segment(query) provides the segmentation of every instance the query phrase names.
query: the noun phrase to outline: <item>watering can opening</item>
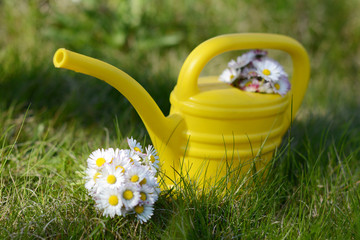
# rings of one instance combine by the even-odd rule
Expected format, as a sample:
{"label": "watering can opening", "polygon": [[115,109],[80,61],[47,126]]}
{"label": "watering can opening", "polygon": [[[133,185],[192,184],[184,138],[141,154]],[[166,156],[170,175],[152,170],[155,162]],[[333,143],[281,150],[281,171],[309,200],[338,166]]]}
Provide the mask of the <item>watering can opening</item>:
{"label": "watering can opening", "polygon": [[63,51],[57,51],[54,56],[53,60],[55,67],[60,67],[63,61],[64,61],[65,55]]}
{"label": "watering can opening", "polygon": [[283,97],[277,94],[270,94],[247,92],[239,89],[228,84],[223,83],[218,80],[218,76],[209,76],[205,77],[200,77],[198,80],[198,85],[199,91],[196,95],[189,98],[189,101],[200,103],[202,103],[205,105],[210,105],[222,107],[229,107],[252,108],[262,106],[267,106],[275,104],[280,102],[287,101],[287,96]]}

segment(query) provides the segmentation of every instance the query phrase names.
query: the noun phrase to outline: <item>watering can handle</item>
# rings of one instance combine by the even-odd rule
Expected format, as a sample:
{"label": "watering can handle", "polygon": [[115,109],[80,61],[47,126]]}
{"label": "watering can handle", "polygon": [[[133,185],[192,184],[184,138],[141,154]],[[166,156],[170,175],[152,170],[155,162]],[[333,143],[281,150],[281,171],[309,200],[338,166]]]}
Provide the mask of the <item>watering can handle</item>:
{"label": "watering can handle", "polygon": [[198,86],[197,82],[200,74],[205,65],[214,57],[225,52],[236,50],[257,49],[278,49],[286,52],[291,56],[293,64],[293,75],[291,80],[292,88],[289,95],[292,96],[292,101],[291,108],[289,105],[290,116],[294,117],[302,101],[307,87],[310,73],[310,65],[308,56],[306,51],[300,43],[289,37],[276,34],[254,33],[243,33],[241,34],[231,34],[215,37],[204,42],[194,49],[185,61],[179,75],[177,86],[177,96],[182,100],[186,100],[199,92]]}

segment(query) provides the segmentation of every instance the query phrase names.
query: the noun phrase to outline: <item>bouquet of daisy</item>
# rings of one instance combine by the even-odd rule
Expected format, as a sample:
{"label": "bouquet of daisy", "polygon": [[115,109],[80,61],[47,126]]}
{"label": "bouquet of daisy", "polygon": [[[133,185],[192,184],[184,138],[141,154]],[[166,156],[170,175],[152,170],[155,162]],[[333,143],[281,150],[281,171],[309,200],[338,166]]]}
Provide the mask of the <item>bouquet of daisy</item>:
{"label": "bouquet of daisy", "polygon": [[159,164],[159,158],[155,149],[150,145],[146,148],[144,153],[142,146],[135,140],[132,137],[127,139],[128,143],[130,149],[99,149],[91,153],[87,161],[88,166],[85,177],[86,181],[85,186],[90,196],[95,200],[97,209],[103,212],[103,216],[110,216],[112,219],[115,215],[124,216],[130,214],[134,214],[141,223],[146,222],[153,214],[153,206],[157,199],[160,191],[156,176]]}
{"label": "bouquet of daisy", "polygon": [[290,90],[291,86],[287,74],[279,63],[273,59],[267,57],[267,52],[262,50],[251,50],[236,58],[236,60],[231,60],[228,64],[228,68],[223,71],[219,78],[219,80],[245,91],[251,92],[270,93],[276,93],[283,96]]}

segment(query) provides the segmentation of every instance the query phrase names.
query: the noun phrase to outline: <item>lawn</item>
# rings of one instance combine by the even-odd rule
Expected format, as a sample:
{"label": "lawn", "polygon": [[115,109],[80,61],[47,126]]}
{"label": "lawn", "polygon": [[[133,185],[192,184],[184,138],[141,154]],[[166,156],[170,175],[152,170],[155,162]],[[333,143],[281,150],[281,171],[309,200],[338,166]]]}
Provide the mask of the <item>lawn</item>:
{"label": "lawn", "polygon": [[[360,42],[360,2],[355,0],[344,1],[332,0],[326,2],[305,0],[297,1],[266,0],[222,1],[209,0],[193,1],[146,1],[142,0],[122,1],[66,0],[60,1],[44,0],[20,1],[2,0],[0,6],[0,239],[44,239],[81,238],[160,239],[360,239],[360,108]],[[93,200],[88,196],[84,185],[83,174],[89,154],[97,148],[126,147],[126,137],[132,136],[145,144],[151,143],[144,126],[136,112],[123,96],[106,84],[93,78],[62,69],[54,69],[52,57],[57,48],[64,47],[105,61],[120,68],[136,79],[151,95],[167,116],[170,107],[169,96],[176,83],[181,66],[191,50],[205,40],[222,33],[263,32],[287,35],[301,42],[308,52],[311,63],[311,77],[306,95],[296,118],[270,164],[268,173],[262,182],[252,179],[245,183],[241,179],[223,195],[221,183],[208,192],[199,192],[183,178],[183,189],[177,192],[163,191],[155,205],[154,216],[145,224],[139,224],[133,216],[125,217],[107,218],[96,212]],[[204,69],[204,74],[220,74],[229,59],[238,53],[221,55]],[[286,66],[291,66],[284,55],[274,50],[273,54]]]}

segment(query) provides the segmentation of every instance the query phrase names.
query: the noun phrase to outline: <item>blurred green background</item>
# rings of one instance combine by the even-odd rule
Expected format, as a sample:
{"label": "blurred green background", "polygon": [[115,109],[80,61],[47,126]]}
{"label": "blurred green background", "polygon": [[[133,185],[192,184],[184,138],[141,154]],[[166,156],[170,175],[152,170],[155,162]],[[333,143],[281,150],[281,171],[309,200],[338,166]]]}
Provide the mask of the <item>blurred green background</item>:
{"label": "blurred green background", "polygon": [[[24,110],[31,103],[30,111],[40,118],[53,117],[56,112],[59,116],[59,123],[75,118],[85,125],[106,126],[111,128],[115,115],[119,118],[121,129],[135,121],[139,124],[139,119],[124,98],[109,87],[99,81],[66,71],[55,69],[52,64],[52,54],[61,46],[108,62],[120,68],[138,80],[150,93],[166,114],[169,109],[168,96],[176,82],[177,76],[183,62],[192,49],[202,42],[214,36],[227,33],[256,32],[278,33],[293,37],[303,44],[308,51],[311,59],[312,73],[309,88],[302,110],[310,111],[315,110],[324,117],[339,118],[349,117],[360,102],[358,77],[360,62],[360,19],[357,15],[360,3],[356,0],[316,2],[311,0],[291,1],[276,0],[272,1],[253,0],[249,1],[217,1],[213,0],[191,1],[145,1],[141,0],[125,1],[66,0],[62,1],[49,1],[44,0],[18,1],[2,0],[0,4],[0,85],[1,104],[4,110],[13,104],[21,105]],[[140,131],[134,134],[141,135],[146,134]],[[216,70],[221,72],[223,68]]]}
{"label": "blurred green background", "polygon": [[[123,70],[142,84],[165,113],[169,112],[169,94],[175,85],[180,68],[191,50],[207,39],[221,34],[249,32],[277,33],[292,37],[302,43],[309,54],[312,70],[308,89],[301,108],[291,130],[291,146],[288,155],[281,158],[277,169],[279,181],[266,188],[259,187],[244,194],[241,202],[230,200],[224,204],[227,210],[221,212],[216,204],[210,207],[198,199],[185,200],[181,209],[178,202],[166,204],[168,198],[160,198],[160,205],[169,210],[168,215],[175,216],[169,231],[165,229],[168,224],[167,215],[158,214],[150,224],[136,232],[129,231],[125,237],[149,236],[156,238],[175,229],[180,233],[199,226],[198,237],[207,232],[209,237],[236,237],[233,230],[241,229],[246,236],[255,239],[263,238],[271,229],[273,239],[290,236],[296,238],[308,231],[310,240],[342,232],[354,237],[354,229],[360,226],[359,207],[360,107],[360,0],[330,0],[326,1],[304,0],[241,0],[220,1],[216,0],[184,1],[156,0],[60,0],[0,0],[0,160],[0,221],[7,219],[4,224],[8,236],[22,236],[21,229],[47,237],[76,233],[79,238],[86,234],[117,234],[123,225],[136,230],[135,223],[118,220],[108,222],[96,215],[82,186],[73,183],[81,179],[77,172],[82,170],[89,153],[99,147],[125,146],[124,137],[132,135],[142,142],[150,142],[145,129],[136,112],[123,96],[106,84],[93,78],[62,69],[55,69],[51,60],[57,48],[62,47],[103,60]],[[234,53],[220,57],[219,61],[208,65],[204,73],[220,74]],[[277,52],[273,54],[291,71],[290,59]],[[12,176],[39,176],[37,181],[10,180]],[[219,213],[220,223],[208,222],[209,212],[215,216]],[[184,215],[189,224],[185,226],[178,226]],[[72,221],[78,224],[70,231],[68,227]],[[314,215],[314,206],[321,215]],[[233,212],[232,206],[238,207],[238,211]],[[85,213],[79,219],[79,211]],[[239,203],[247,207],[246,212]],[[145,235],[155,231],[155,235]]]}

